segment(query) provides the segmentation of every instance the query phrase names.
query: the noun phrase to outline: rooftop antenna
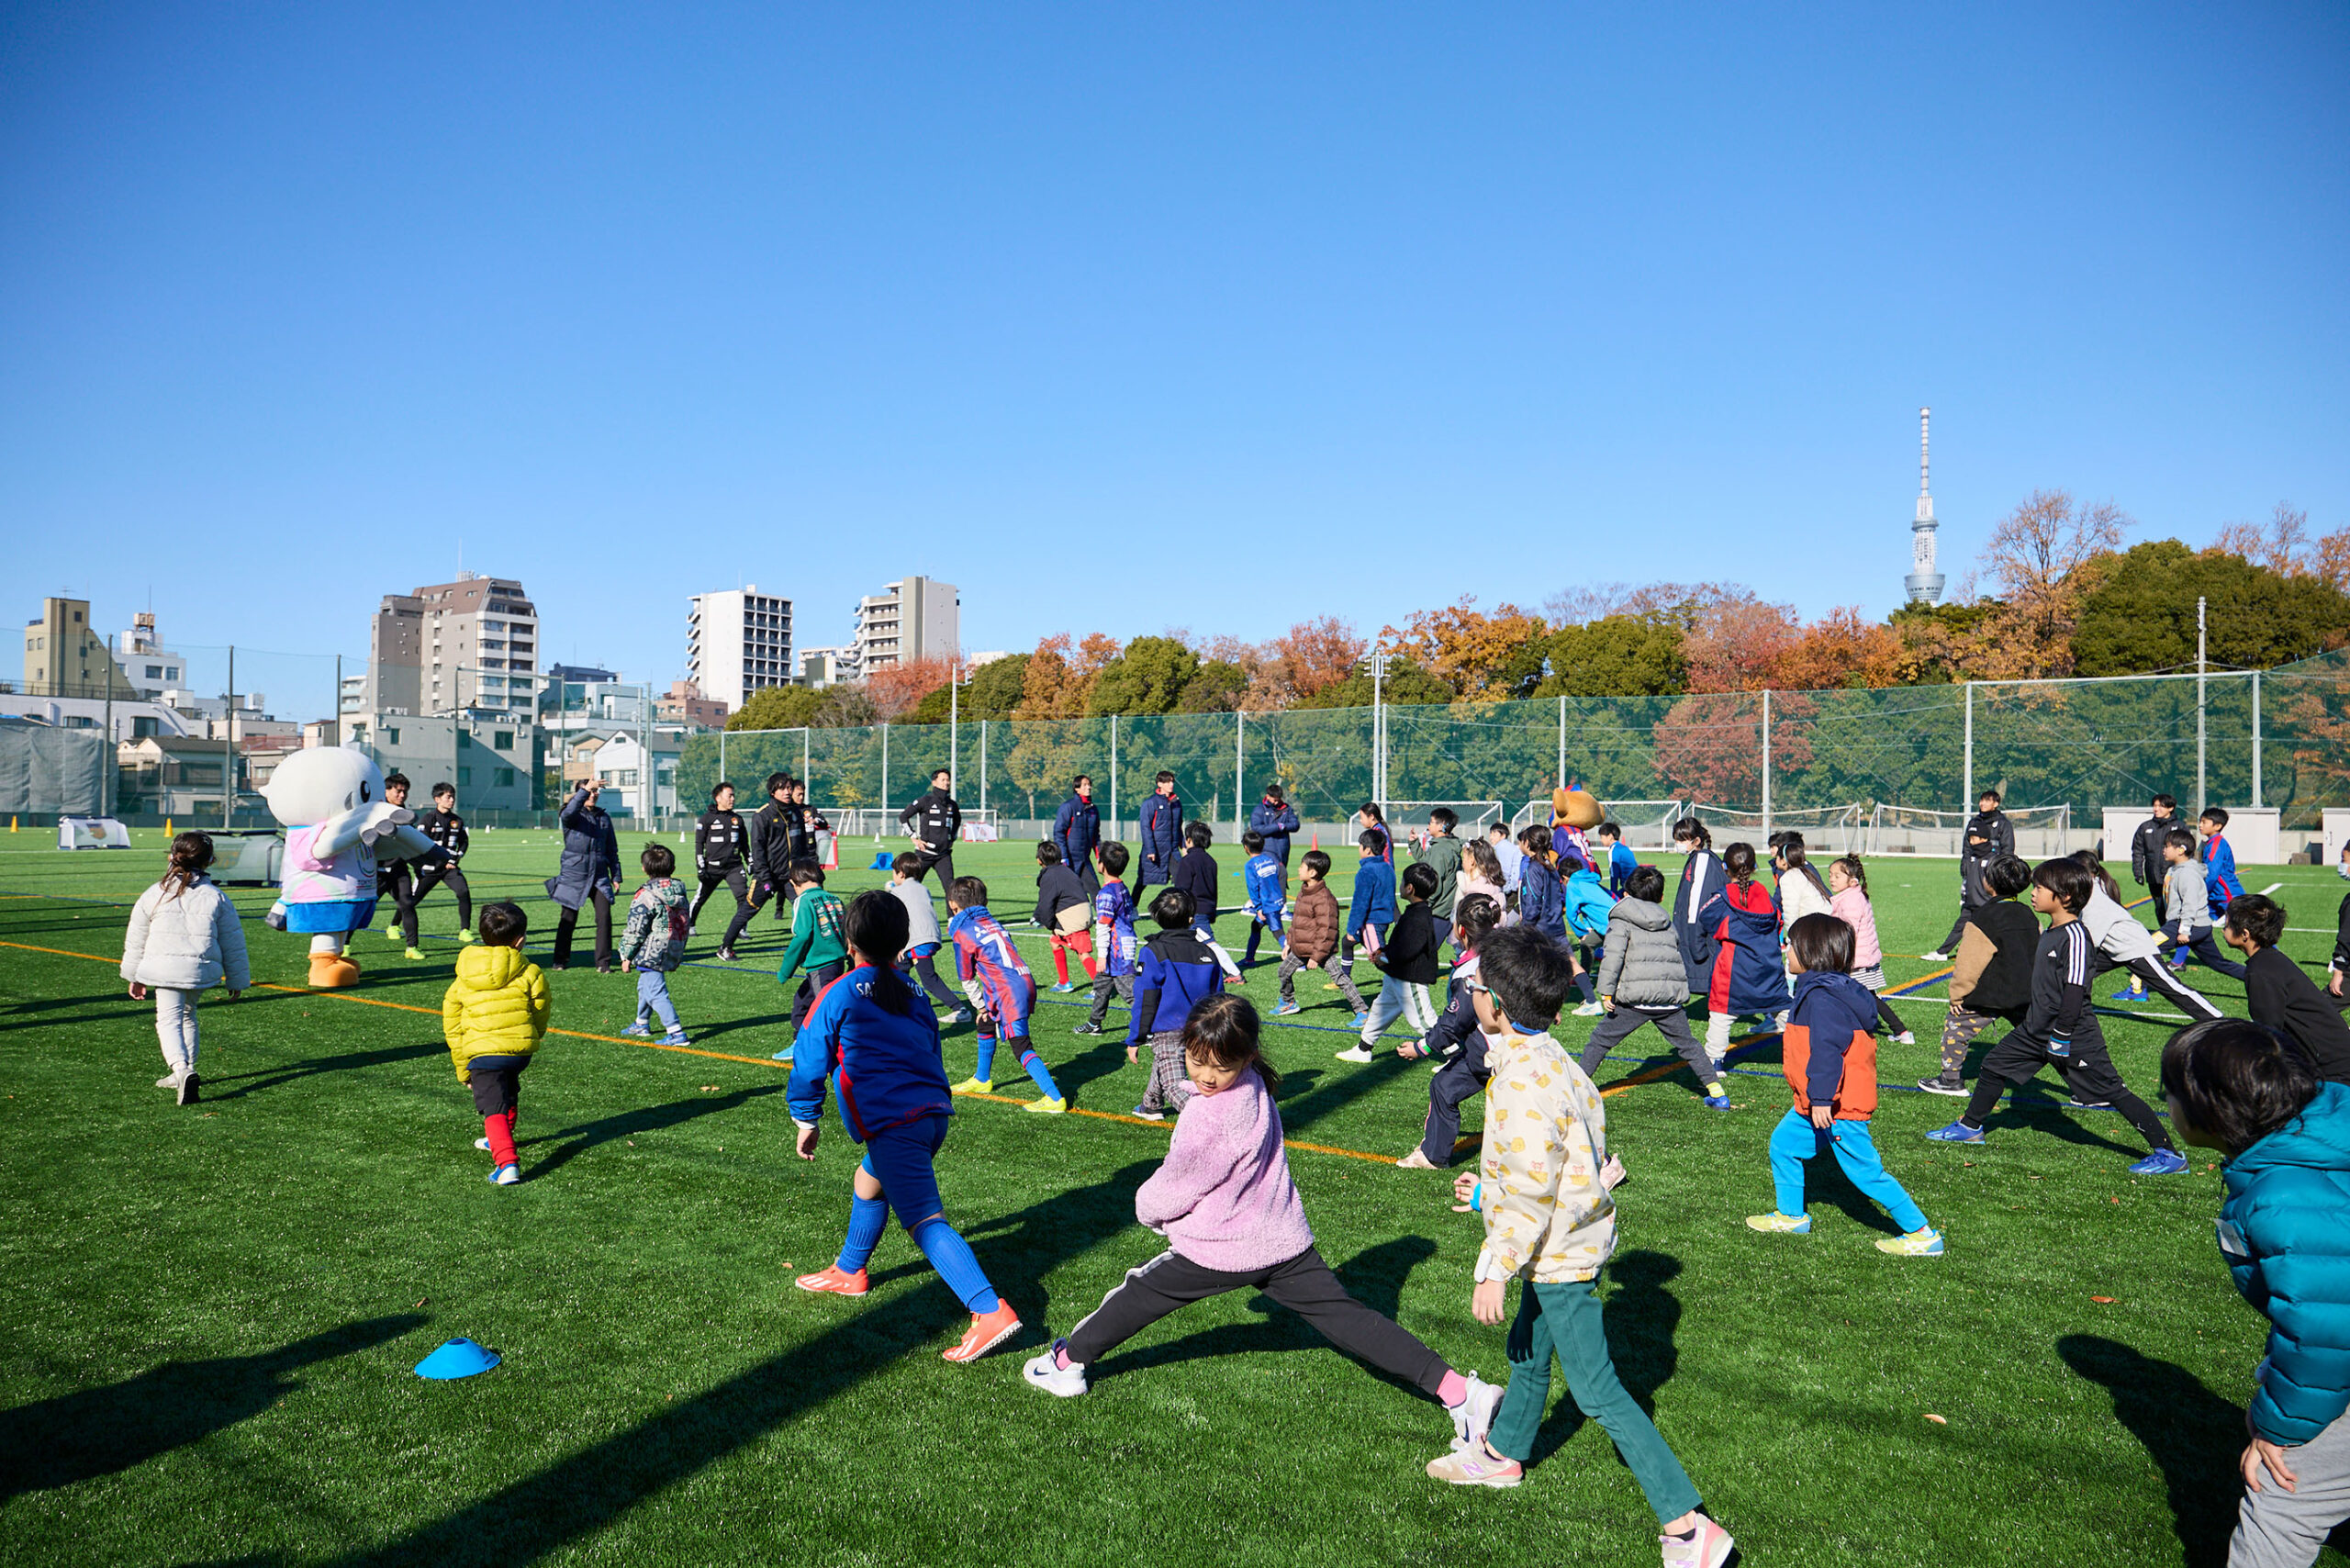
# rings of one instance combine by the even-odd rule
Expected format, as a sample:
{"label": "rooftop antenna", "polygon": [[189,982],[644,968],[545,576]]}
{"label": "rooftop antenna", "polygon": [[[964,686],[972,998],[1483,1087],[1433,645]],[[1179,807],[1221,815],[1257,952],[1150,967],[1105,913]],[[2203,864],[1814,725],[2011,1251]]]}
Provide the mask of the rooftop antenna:
{"label": "rooftop antenna", "polygon": [[1936,541],[1938,527],[1930,489],[1930,408],[1920,408],[1920,486],[1912,523],[1913,571],[1904,579],[1908,602],[1931,606],[1939,602],[1946,579],[1938,569]]}

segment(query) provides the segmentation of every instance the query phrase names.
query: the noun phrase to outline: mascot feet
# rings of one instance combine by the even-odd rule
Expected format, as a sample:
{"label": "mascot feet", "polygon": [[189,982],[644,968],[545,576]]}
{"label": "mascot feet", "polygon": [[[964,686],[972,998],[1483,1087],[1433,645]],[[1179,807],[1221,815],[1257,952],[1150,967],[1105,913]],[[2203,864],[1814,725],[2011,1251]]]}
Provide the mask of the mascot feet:
{"label": "mascot feet", "polygon": [[308,985],[314,989],[335,989],[353,986],[358,982],[360,972],[358,965],[345,954],[313,953],[309,958]]}

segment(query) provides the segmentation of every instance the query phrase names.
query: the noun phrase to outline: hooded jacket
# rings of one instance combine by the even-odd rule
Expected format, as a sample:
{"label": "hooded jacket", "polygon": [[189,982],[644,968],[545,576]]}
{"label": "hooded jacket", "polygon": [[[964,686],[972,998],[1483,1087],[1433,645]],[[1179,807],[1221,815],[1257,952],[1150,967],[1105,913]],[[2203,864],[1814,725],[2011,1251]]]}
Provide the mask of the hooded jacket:
{"label": "hooded jacket", "polygon": [[2160,887],[2165,868],[2161,845],[2168,831],[2178,824],[2176,814],[2170,817],[2150,816],[2133,831],[2131,851],[2132,872],[2134,881],[2141,885]]}
{"label": "hooded jacket", "polygon": [[1366,924],[1388,925],[1396,919],[1395,880],[1392,866],[1375,855],[1358,861],[1347,918],[1346,934],[1350,938],[1360,940]]}
{"label": "hooded jacket", "polygon": [[1154,1034],[1181,1030],[1193,1008],[1219,989],[1221,970],[1213,955],[1191,927],[1160,933],[1143,946],[1126,1044],[1136,1047]]}
{"label": "hooded jacket", "polygon": [[1723,888],[1726,877],[1722,860],[1712,850],[1702,848],[1685,857],[1673,907],[1673,927],[1691,993],[1704,992],[1708,987],[1718,950],[1713,922],[1705,919],[1702,913]]}
{"label": "hooded jacket", "polygon": [[1568,876],[1562,886],[1563,909],[1562,917],[1569,931],[1578,938],[1599,937],[1606,932],[1614,902],[1597,872],[1586,868],[1577,869]]}
{"label": "hooded jacket", "polygon": [[2350,1409],[2350,1087],[2328,1082],[2295,1119],[2226,1160],[2217,1240],[2238,1291],[2270,1321],[2266,1357],[2247,1414],[2260,1437],[2285,1445],[2306,1444]]}
{"label": "hooded jacket", "polygon": [[1338,950],[1341,935],[1340,913],[1335,896],[1324,880],[1304,880],[1289,912],[1286,932],[1291,955],[1306,964],[1320,965]]}
{"label": "hooded jacket", "polygon": [[1520,869],[1518,910],[1522,923],[1558,941],[1565,940],[1565,890],[1555,869],[1530,853],[1523,858]]}
{"label": "hooded jacket", "polygon": [[1718,942],[1718,954],[1708,983],[1708,1009],[1715,1014],[1774,1014],[1788,1007],[1788,991],[1780,949],[1777,913],[1771,896],[1759,881],[1727,882],[1703,913]]}
{"label": "hooded jacket", "polygon": [[619,956],[640,970],[673,971],[685,962],[688,926],[689,895],[683,882],[673,877],[651,879],[637,890],[628,906],[626,924],[619,945]]}
{"label": "hooded jacket", "polygon": [[1598,1092],[1573,1058],[1550,1035],[1512,1033],[1488,1039],[1488,1080],[1479,1172],[1485,1238],[1474,1271],[1479,1282],[1522,1275],[1539,1284],[1593,1280],[1613,1251],[1617,1241],[1616,1213],[1601,1171],[1606,1157],[1605,1111]]}
{"label": "hooded jacket", "polygon": [[1293,807],[1285,801],[1277,802],[1268,797],[1259,800],[1251,809],[1248,826],[1264,836],[1264,852],[1273,856],[1286,866],[1291,846],[1291,837],[1301,831],[1301,822]]}
{"label": "hooded jacket", "polygon": [[1139,871],[1138,886],[1148,886],[1169,881],[1182,844],[1183,809],[1180,797],[1154,793],[1144,800],[1137,820],[1137,849],[1134,861]]}
{"label": "hooded jacket", "polygon": [[1073,793],[1058,807],[1050,834],[1051,840],[1062,852],[1064,865],[1075,874],[1089,865],[1100,840],[1100,814],[1094,803]]}
{"label": "hooded jacket", "polygon": [[1451,834],[1431,834],[1426,845],[1413,856],[1415,862],[1428,865],[1437,874],[1437,885],[1428,902],[1432,915],[1449,921],[1453,915],[1462,859],[1463,843]]}
{"label": "hooded jacket", "polygon": [[1834,1120],[1867,1120],[1875,1109],[1877,1099],[1874,995],[1846,973],[1811,970],[1797,977],[1790,1015],[1783,1041],[1783,1064],[1796,1110],[1807,1113],[1816,1104],[1830,1103]]}
{"label": "hooded jacket", "polygon": [[471,1083],[470,1061],[483,1056],[531,1056],[546,1032],[552,1000],[544,974],[516,947],[484,945],[465,948],[457,956],[454,980],[444,994],[442,1014],[444,1036],[460,1081]]}
{"label": "hooded jacket", "polygon": [[148,889],[134,904],[126,934],[120,973],[125,981],[174,990],[201,991],[226,979],[228,989],[240,992],[251,987],[248,954],[240,917],[233,904],[208,878],[199,875],[191,885],[173,895],[159,883]]}
{"label": "hooded jacket", "polygon": [[594,890],[601,890],[609,898],[615,890],[620,872],[617,839],[611,818],[600,805],[589,806],[585,790],[576,790],[561,810],[559,819],[564,837],[557,875],[546,883],[548,897],[565,909],[581,909]]}
{"label": "hooded jacket", "polygon": [[1628,897],[1617,902],[1610,912],[1603,952],[1596,977],[1597,991],[1621,1006],[1644,1009],[1680,1009],[1690,996],[1680,951],[1672,931],[1672,918],[1661,904]]}
{"label": "hooded jacket", "polygon": [[904,1014],[891,1013],[871,998],[875,969],[861,965],[825,988],[793,1039],[787,1103],[794,1121],[804,1127],[817,1125],[828,1078],[837,1092],[841,1121],[853,1140],[865,1143],[877,1132],[926,1116],[953,1114],[953,1103],[943,1065],[937,1022],[930,1000],[919,986],[906,986],[908,1004]]}

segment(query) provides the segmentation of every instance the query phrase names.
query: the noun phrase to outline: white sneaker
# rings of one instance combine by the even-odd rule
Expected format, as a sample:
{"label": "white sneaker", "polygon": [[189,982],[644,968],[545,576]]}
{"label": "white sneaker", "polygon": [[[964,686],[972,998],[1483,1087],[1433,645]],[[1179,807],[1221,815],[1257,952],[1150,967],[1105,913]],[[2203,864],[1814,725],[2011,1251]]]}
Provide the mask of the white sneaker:
{"label": "white sneaker", "polygon": [[473,1145],[478,1151],[488,1152],[491,1148],[490,1142],[487,1137],[476,1137]]}
{"label": "white sneaker", "polygon": [[1690,1538],[1684,1540],[1669,1536],[1659,1537],[1663,1568],[1719,1568],[1728,1561],[1735,1548],[1735,1541],[1729,1532],[1708,1517],[1699,1514],[1697,1527]]}
{"label": "white sneaker", "polygon": [[1455,1431],[1454,1445],[1456,1449],[1480,1449],[1489,1433],[1505,1393],[1504,1387],[1487,1383],[1472,1372],[1467,1377],[1468,1392],[1461,1405],[1449,1410]]}
{"label": "white sneaker", "polygon": [[1573,1016],[1583,1017],[1599,1016],[1606,1009],[1595,1000],[1580,1005],[1573,1010]]}
{"label": "white sneaker", "polygon": [[1058,1364],[1058,1353],[1065,1345],[1065,1340],[1056,1340],[1053,1345],[1024,1364],[1024,1377],[1031,1385],[1059,1397],[1072,1397],[1084,1394],[1089,1389],[1083,1364],[1074,1363],[1065,1369]]}
{"label": "white sneaker", "polygon": [[175,1073],[168,1073],[156,1081],[155,1087],[162,1089],[176,1089],[179,1082],[179,1076]]}
{"label": "white sneaker", "polygon": [[1359,1043],[1348,1049],[1335,1053],[1335,1059],[1354,1063],[1369,1063],[1375,1059],[1373,1051],[1367,1046]]}
{"label": "white sneaker", "polygon": [[1951,956],[1939,950],[1934,950],[1919,954],[1920,961],[1934,962],[1940,962],[1948,961]]}
{"label": "white sneaker", "polygon": [[1904,1046],[1912,1046],[1916,1044],[1916,1037],[1914,1032],[1909,1030],[1905,1030],[1893,1037],[1893,1043]]}
{"label": "white sneaker", "polygon": [[1619,1157],[1611,1153],[1603,1163],[1598,1174],[1605,1189],[1612,1191],[1626,1180],[1628,1173]]}

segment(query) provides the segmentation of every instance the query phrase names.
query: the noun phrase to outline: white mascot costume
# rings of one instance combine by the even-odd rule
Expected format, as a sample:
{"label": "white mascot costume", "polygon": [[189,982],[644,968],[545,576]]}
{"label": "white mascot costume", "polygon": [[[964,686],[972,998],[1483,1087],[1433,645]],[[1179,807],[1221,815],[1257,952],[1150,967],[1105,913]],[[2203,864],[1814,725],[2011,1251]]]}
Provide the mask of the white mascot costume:
{"label": "white mascot costume", "polygon": [[262,791],[278,823],[288,830],[280,895],[265,918],[273,928],[311,935],[308,984],[315,988],[344,988],[357,983],[360,969],[343,951],[348,934],[371,925],[377,904],[377,862],[415,858],[432,850],[432,841],[409,824],[414,813],[384,801],[383,775],[374,759],[356,748],[328,745],[287,754]]}

